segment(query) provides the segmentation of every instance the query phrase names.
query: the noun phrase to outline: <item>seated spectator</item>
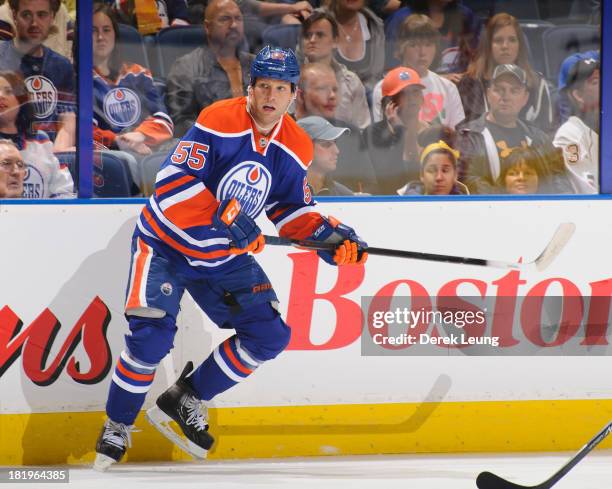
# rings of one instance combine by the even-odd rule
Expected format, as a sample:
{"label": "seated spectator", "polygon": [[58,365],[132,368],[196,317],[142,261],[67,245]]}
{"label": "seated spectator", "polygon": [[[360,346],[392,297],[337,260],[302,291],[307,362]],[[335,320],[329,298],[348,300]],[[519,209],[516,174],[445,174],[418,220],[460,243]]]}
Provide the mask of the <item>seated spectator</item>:
{"label": "seated spectator", "polygon": [[594,59],[599,62],[600,58],[600,54],[599,50],[591,50],[583,53],[575,53],[569,56],[562,62],[558,77],[558,87],[557,108],[559,115],[559,121],[561,125],[566,122],[572,114],[574,110],[567,94],[567,91],[563,89],[565,85],[570,70],[578,60],[585,59]]}
{"label": "seated spectator", "polygon": [[67,198],[74,197],[74,184],[70,173],[67,167],[61,165],[53,153],[53,146],[47,135],[43,131],[31,129],[32,111],[31,97],[20,74],[0,70],[0,139],[10,139],[20,151],[21,157],[27,166],[24,184],[23,198]]}
{"label": "seated spectator", "polygon": [[374,193],[377,186],[373,168],[359,128],[335,117],[338,100],[338,84],[335,74],[331,66],[320,63],[310,63],[302,67],[295,105],[295,116],[296,120],[309,116],[316,115],[326,119],[335,126],[351,129],[340,137],[337,142],[340,153],[334,178],[355,192]]}
{"label": "seated spectator", "polygon": [[175,125],[175,135],[180,138],[195,122],[200,111],[217,100],[241,96],[245,95],[249,80],[250,63],[253,58],[251,54],[239,51],[239,46],[243,43],[244,35],[243,15],[234,0],[213,0],[207,5],[204,26],[208,43],[176,60],[167,78],[167,90],[166,101]]}
{"label": "seated spectator", "polygon": [[[399,195],[454,195],[469,194],[467,187],[458,180],[458,166],[459,152],[453,149],[454,139],[454,131],[449,128],[432,127],[423,131],[419,134],[419,142],[424,148],[420,156],[421,171],[419,181],[410,182],[397,191]],[[430,141],[440,136],[442,139]]]}
{"label": "seated spectator", "polygon": [[301,50],[307,62],[311,63],[316,62],[330,65],[334,70],[338,84],[338,103],[335,114],[338,119],[348,122],[362,129],[368,126],[371,122],[369,109],[363,85],[358,76],[349,70],[334,58],[334,51],[337,45],[338,35],[338,26],[334,17],[327,12],[318,10],[302,23],[302,39]]}
{"label": "seated spectator", "polygon": [[19,71],[25,79],[26,85],[32,96],[34,119],[30,121],[34,128],[43,130],[55,143],[55,149],[59,151],[75,146],[76,117],[75,112],[75,88],[73,67],[68,59],[42,44],[47,39],[60,4],[59,0],[40,0],[35,3],[25,0],[9,0],[16,27],[16,36],[13,40],[0,42],[0,70]]}
{"label": "seated spectator", "polygon": [[367,90],[371,90],[376,82],[382,77],[384,66],[384,59],[383,54],[385,43],[384,29],[382,20],[372,12],[369,8],[365,7],[365,0],[330,0],[326,10],[336,19],[339,30],[339,34],[335,56],[336,60],[344,65],[358,76]]}
{"label": "seated spectator", "polygon": [[117,21],[114,13],[109,6],[101,2],[95,2],[93,10],[93,54],[94,70],[93,74],[94,96],[94,140],[109,149],[118,149],[135,153],[142,156],[151,154],[159,144],[172,138],[174,127],[159,93],[148,70],[137,64],[121,62],[119,49],[120,43]]}
{"label": "seated spectator", "polygon": [[[271,25],[279,23],[288,24],[299,24],[309,16],[313,9],[311,3],[305,0],[294,1],[238,0],[237,3],[244,17],[244,25],[245,37],[251,52],[258,52],[262,46],[262,32]],[[189,0],[190,22],[197,24],[203,16],[208,0]]]}
{"label": "seated spectator", "polygon": [[108,5],[114,5],[118,19],[122,23],[131,25],[137,29],[141,35],[147,35],[156,33],[163,28],[173,26],[189,25],[187,4],[185,0],[140,0],[137,2],[126,0],[104,0]]}
{"label": "seated spectator", "polygon": [[[401,61],[401,65],[415,70],[419,74],[422,84],[426,87],[423,92],[424,100],[420,115],[421,120],[434,125],[443,125],[454,129],[465,117],[461,99],[456,87],[453,83],[430,70],[438,48],[440,34],[429,17],[419,14],[415,14],[406,18],[401,27],[397,47],[396,55]],[[373,112],[375,121],[382,121],[381,106],[380,102],[382,97],[381,91],[382,80],[374,87],[373,98]]]}
{"label": "seated spectator", "polygon": [[[395,55],[400,27],[406,18],[412,14],[421,14],[429,17],[440,34],[441,42],[439,50],[444,60],[448,51],[454,53],[445,60],[444,71],[450,80],[457,83],[467,68],[477,47],[482,24],[480,18],[460,0],[415,0],[408,2],[411,6],[405,6],[399,9],[385,21],[386,51],[386,68],[393,68],[399,64]],[[434,66],[434,71],[439,72],[439,66]]]}
{"label": "seated spectator", "polygon": [[[461,152],[461,177],[465,173],[465,181],[472,193],[488,194],[497,192],[494,185],[500,174],[500,159],[509,154],[514,148],[532,146],[541,148],[543,164],[551,167],[550,173],[559,173],[555,150],[549,137],[539,129],[522,121],[519,116],[529,98],[527,73],[517,65],[499,65],[494,69],[491,81],[486,93],[489,111],[474,120],[467,120],[458,127],[457,149]],[[556,193],[575,193],[575,188],[564,178],[559,181]]]}
{"label": "seated spectator", "polygon": [[501,13],[492,17],[487,24],[480,39],[479,52],[467,69],[466,75],[459,82],[458,87],[467,120],[476,119],[487,110],[486,97],[486,91],[490,84],[493,71],[496,66],[503,64],[516,64],[527,74],[529,98],[520,115],[521,119],[536,126],[548,134],[552,134],[557,130],[558,119],[548,83],[543,76],[532,69],[528,59],[528,49],[526,45],[526,39],[516,18],[506,13]]}
{"label": "seated spectator", "polygon": [[419,155],[422,149],[418,143],[418,134],[429,125],[418,118],[423,102],[423,95],[424,87],[417,72],[407,67],[397,67],[389,72],[383,80],[382,87],[384,119],[368,127],[365,132],[368,150],[375,172],[378,185],[378,194],[396,195],[399,187],[404,183],[419,179],[420,175]]}
{"label": "seated spectator", "polygon": [[537,194],[542,176],[537,154],[528,148],[516,148],[506,157],[501,160],[501,164],[500,175],[497,181],[497,185],[500,193],[515,194]]}
{"label": "seated spectator", "polygon": [[[54,19],[48,38],[44,41],[44,45],[72,61],[72,49],[74,30],[74,23],[70,16],[67,7],[62,3],[59,7]],[[6,2],[0,5],[0,37],[4,40],[11,40],[15,35],[15,23],[10,4],[16,5],[18,3],[13,0],[10,2]]]}
{"label": "seated spectator", "polygon": [[563,150],[564,159],[568,169],[574,177],[576,184],[580,186],[580,193],[597,193],[599,181],[599,136],[600,114],[600,67],[599,56],[584,55],[579,53],[568,57],[569,63],[569,69],[560,76],[559,90],[566,96],[570,103],[572,110],[572,116],[559,128],[552,143]]}
{"label": "seated spectator", "polygon": [[26,173],[26,165],[21,156],[18,149],[12,141],[7,139],[0,139],[0,199],[11,198],[21,198],[24,192],[24,177]]}
{"label": "seated spectator", "polygon": [[334,126],[326,120],[318,116],[310,116],[299,120],[297,123],[305,130],[313,142],[314,148],[314,153],[312,162],[307,171],[307,179],[309,184],[313,190],[314,195],[352,195],[354,194],[350,189],[336,181],[330,176],[336,169],[339,151],[335,141],[344,133],[350,129]]}

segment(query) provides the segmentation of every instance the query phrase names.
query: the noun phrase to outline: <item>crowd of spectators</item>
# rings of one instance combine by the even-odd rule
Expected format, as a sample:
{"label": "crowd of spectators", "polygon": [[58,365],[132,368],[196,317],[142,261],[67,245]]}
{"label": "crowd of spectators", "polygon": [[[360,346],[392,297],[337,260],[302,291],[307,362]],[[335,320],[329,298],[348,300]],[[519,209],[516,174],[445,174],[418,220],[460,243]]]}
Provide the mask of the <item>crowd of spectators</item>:
{"label": "crowd of spectators", "polygon": [[[522,194],[527,193],[581,194],[599,192],[600,57],[598,49],[569,52],[557,73],[538,73],[524,25],[530,21],[494,9],[476,10],[470,0],[95,0],[93,6],[93,101],[95,150],[123,160],[133,180],[131,195],[145,195],[149,188],[142,166],[157,154],[156,165],[196,120],[200,111],[218,100],[248,95],[250,64],[255,53],[272,38],[295,51],[302,65],[296,98],[289,112],[312,138],[316,155],[307,176],[316,195]],[[63,163],[62,155],[75,151],[76,111],[74,48],[75,2],[55,0],[6,0],[0,7],[0,141],[11,140],[25,162],[20,197],[74,197],[76,172]],[[138,34],[152,61],[161,53],[156,40],[169,29],[202,28],[202,41],[175,58],[162,60],[169,67],[164,74],[155,63],[126,58],[123,23]],[[601,2],[573,0],[566,15],[599,26]],[[19,176],[18,165],[8,166],[13,193]],[[6,198],[6,177],[0,166],[0,190]],[[288,29],[278,38],[266,34],[284,26]],[[519,3],[543,3],[536,0],[515,0]],[[0,151],[11,149],[3,142]]]}

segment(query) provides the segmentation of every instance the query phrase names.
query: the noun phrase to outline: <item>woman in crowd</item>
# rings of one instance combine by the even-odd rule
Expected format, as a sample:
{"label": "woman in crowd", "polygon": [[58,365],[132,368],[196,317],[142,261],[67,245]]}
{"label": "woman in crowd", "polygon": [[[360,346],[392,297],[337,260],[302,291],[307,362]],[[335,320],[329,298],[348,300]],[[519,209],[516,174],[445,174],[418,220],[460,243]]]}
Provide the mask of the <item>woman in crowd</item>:
{"label": "woman in crowd", "polygon": [[530,94],[528,102],[521,112],[520,117],[524,121],[536,126],[548,134],[552,134],[557,128],[557,114],[551,99],[549,85],[542,75],[533,70],[528,59],[528,50],[525,37],[516,18],[506,13],[501,13],[492,17],[487,24],[480,38],[479,52],[469,66],[465,76],[461,80],[458,85],[459,92],[461,96],[466,117],[469,120],[477,118],[488,110],[485,94],[495,67],[501,64],[514,64],[519,66],[527,73],[528,87]]}
{"label": "woman in crowd", "polygon": [[421,153],[420,160],[421,167],[419,180],[410,182],[397,191],[398,195],[454,195],[469,194],[467,187],[462,183],[458,181],[458,168],[459,152],[453,149],[454,131],[447,127],[431,127],[421,132],[418,138],[419,142],[424,148]]}
{"label": "woman in crowd", "polygon": [[105,148],[128,151],[141,156],[151,154],[155,147],[172,138],[174,127],[161,97],[153,82],[152,73],[138,64],[121,62],[118,46],[120,41],[116,17],[111,7],[103,3],[95,2],[94,7],[93,27],[94,89],[94,140]]}
{"label": "woman in crowd", "polygon": [[501,160],[500,176],[498,178],[497,183],[500,193],[515,194],[537,194],[542,178],[542,171],[538,159],[538,155],[531,148],[516,148],[510,152],[510,154]]}
{"label": "woman in crowd", "polygon": [[302,23],[302,40],[297,53],[303,56],[308,63],[321,63],[329,65],[334,70],[338,84],[338,103],[335,113],[335,118],[363,129],[371,123],[370,113],[364,87],[358,76],[336,60],[334,56],[338,41],[339,33],[338,25],[334,17],[327,11],[317,10]]}
{"label": "woman in crowd", "polygon": [[326,8],[338,22],[339,34],[335,55],[336,60],[344,65],[358,76],[367,90],[371,90],[376,82],[382,77],[384,66],[384,57],[385,41],[383,21],[369,9],[365,7],[365,0],[329,0]]}
{"label": "woman in crowd", "polygon": [[31,131],[31,123],[33,119],[30,96],[23,79],[18,73],[7,71],[0,71],[0,139],[12,140],[20,151],[23,161],[27,164],[23,187],[23,198],[67,198],[74,197],[74,183],[68,168],[61,165],[53,153],[53,144],[45,132],[39,130]]}

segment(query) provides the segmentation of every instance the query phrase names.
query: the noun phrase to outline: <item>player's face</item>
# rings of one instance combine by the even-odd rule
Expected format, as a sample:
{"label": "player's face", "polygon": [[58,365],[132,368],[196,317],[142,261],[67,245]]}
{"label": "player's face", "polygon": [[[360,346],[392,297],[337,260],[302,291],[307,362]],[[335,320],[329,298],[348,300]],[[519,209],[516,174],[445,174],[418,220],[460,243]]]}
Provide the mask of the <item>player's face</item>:
{"label": "player's face", "polygon": [[303,41],[304,52],[310,62],[315,62],[328,57],[332,54],[333,50],[336,46],[331,23],[326,19],[320,19],[312,24],[308,30],[302,37]]}
{"label": "player's face", "polygon": [[109,58],[113,51],[115,46],[115,32],[110,18],[106,14],[99,12],[93,16],[93,51],[96,64]]}
{"label": "player's face", "polygon": [[493,35],[491,49],[492,58],[495,64],[515,64],[518,57],[519,49],[520,48],[518,35],[513,26],[509,25],[499,28]]}
{"label": "player's face", "polygon": [[506,191],[511,194],[532,194],[537,193],[538,187],[538,174],[531,166],[521,163],[509,169],[505,177],[505,181]]}
{"label": "player's face", "polygon": [[5,124],[14,124],[19,113],[20,105],[11,85],[5,78],[0,77],[0,123]]}
{"label": "player's face", "polygon": [[40,45],[45,41],[49,34],[49,32],[54,20],[54,15],[51,9],[49,0],[21,0],[19,3],[19,10],[14,13],[14,18],[17,34],[20,40],[27,42],[34,45]]}
{"label": "player's face", "polygon": [[23,185],[26,166],[21,157],[19,151],[15,148],[6,144],[0,144],[0,198],[18,198],[22,196],[23,192]]}
{"label": "player's face", "polygon": [[402,65],[413,69],[418,72],[420,76],[425,76],[434,59],[436,52],[436,43],[431,39],[414,39],[403,42],[401,55]]}
{"label": "player's face", "polygon": [[287,110],[293,98],[290,82],[275,79],[265,78],[259,78],[253,87],[249,89],[250,97],[250,113],[258,124],[266,127],[278,121]]}
{"label": "player's face", "polygon": [[447,195],[451,193],[454,184],[456,180],[456,171],[454,166],[448,155],[440,153],[433,153],[427,159],[420,178],[425,188],[425,193],[429,195]]}
{"label": "player's face", "polygon": [[339,151],[335,141],[319,140],[314,140],[314,156],[312,164],[318,168],[323,173],[328,173],[334,171],[336,168]]}
{"label": "player's face", "polygon": [[512,74],[498,78],[487,91],[487,96],[492,112],[496,118],[505,120],[518,118],[520,112],[528,101],[529,93],[526,87],[522,84]]}
{"label": "player's face", "polygon": [[305,111],[307,115],[317,115],[326,118],[334,118],[337,105],[338,89],[338,85],[334,73],[325,71],[326,72],[317,73],[314,77],[312,72],[304,83],[305,89],[303,92],[303,96]]}
{"label": "player's face", "polygon": [[213,12],[211,19],[206,19],[204,23],[208,38],[210,43],[222,46],[238,46],[242,41],[244,33],[244,23],[242,14],[235,2],[222,2]]}

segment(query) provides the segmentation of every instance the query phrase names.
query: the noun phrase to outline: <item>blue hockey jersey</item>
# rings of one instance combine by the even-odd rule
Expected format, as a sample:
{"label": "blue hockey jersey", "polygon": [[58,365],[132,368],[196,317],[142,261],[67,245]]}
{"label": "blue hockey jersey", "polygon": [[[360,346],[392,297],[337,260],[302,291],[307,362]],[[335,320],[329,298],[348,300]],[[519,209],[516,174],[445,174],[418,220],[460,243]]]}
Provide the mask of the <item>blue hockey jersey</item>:
{"label": "blue hockey jersey", "polygon": [[139,235],[151,246],[168,255],[188,263],[190,271],[198,270],[211,272],[225,269],[240,256],[230,253],[227,234],[212,228],[212,218],[221,200],[236,197],[241,204],[242,211],[255,219],[263,210],[275,225],[280,235],[301,238],[309,236],[321,223],[321,217],[314,209],[314,201],[306,177],[306,171],[312,159],[313,147],[311,139],[286,113],[268,136],[260,135],[247,111],[246,96],[217,102],[201,111],[196,123],[186,134],[162,165],[156,179],[155,191],[143,210],[137,224]]}

